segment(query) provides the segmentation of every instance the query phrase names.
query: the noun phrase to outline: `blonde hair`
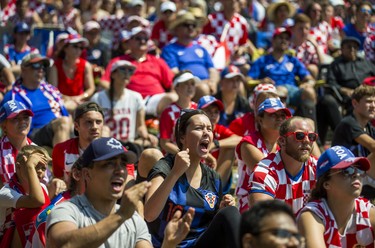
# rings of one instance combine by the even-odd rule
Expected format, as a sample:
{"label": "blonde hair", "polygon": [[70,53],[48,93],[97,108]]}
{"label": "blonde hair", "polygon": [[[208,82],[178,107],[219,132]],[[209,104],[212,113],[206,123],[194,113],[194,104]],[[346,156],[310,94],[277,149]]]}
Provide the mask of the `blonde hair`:
{"label": "blonde hair", "polygon": [[27,157],[35,153],[39,153],[43,155],[48,159],[46,160],[51,160],[51,158],[47,150],[42,147],[35,145],[27,145],[23,147],[22,148],[18,153],[16,159],[17,162],[23,161],[23,156],[25,156]]}

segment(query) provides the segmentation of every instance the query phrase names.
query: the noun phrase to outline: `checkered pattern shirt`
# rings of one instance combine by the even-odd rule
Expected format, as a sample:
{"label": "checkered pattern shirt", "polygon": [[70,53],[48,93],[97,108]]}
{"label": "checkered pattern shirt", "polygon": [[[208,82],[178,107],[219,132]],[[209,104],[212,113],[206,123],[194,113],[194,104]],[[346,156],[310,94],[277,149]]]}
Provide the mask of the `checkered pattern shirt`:
{"label": "checkered pattern shirt", "polygon": [[[0,140],[0,155],[1,153],[0,160],[0,177],[3,184],[7,183],[10,179],[15,173],[16,172],[15,161],[18,152],[10,142],[7,136],[3,136]],[[33,144],[31,140],[27,138],[27,145]]]}
{"label": "checkered pattern shirt", "polygon": [[330,248],[353,247],[363,247],[374,248],[374,237],[370,219],[370,209],[374,206],[366,200],[359,198],[355,199],[355,213],[351,217],[346,226],[345,234],[341,235],[338,230],[337,224],[334,216],[325,200],[315,201],[309,202],[300,212],[310,211],[317,215],[319,219],[321,219],[325,227],[324,232],[324,238],[326,246]]}
{"label": "checkered pattern shirt", "polygon": [[241,213],[249,209],[248,198],[250,187],[249,181],[251,172],[249,168],[245,163],[242,158],[241,153],[241,147],[243,143],[248,143],[258,148],[263,154],[265,158],[269,153],[264,140],[260,132],[256,131],[251,134],[247,136],[243,137],[243,138],[237,146],[235,152],[236,157],[238,161],[238,180],[235,191],[239,204],[239,209]]}
{"label": "checkered pattern shirt", "polygon": [[317,43],[324,53],[328,53],[328,42],[332,37],[331,38],[332,31],[332,27],[325,21],[321,21],[317,26],[313,27],[312,26],[310,30],[310,34],[317,42]]}
{"label": "checkered pattern shirt", "polygon": [[[163,111],[160,118],[160,126],[159,124],[160,130],[160,137],[161,139],[165,139],[173,141],[175,141],[174,132],[174,128],[177,121],[180,115],[181,107],[176,104],[177,103],[173,103]],[[191,101],[189,109],[197,109],[197,103]]]}
{"label": "checkered pattern shirt", "polygon": [[364,50],[366,59],[370,61],[375,62],[375,32],[374,32],[370,34],[366,37],[366,38],[364,42]]}
{"label": "checkered pattern shirt", "polygon": [[309,41],[305,41],[299,46],[292,44],[292,48],[296,51],[296,57],[306,66],[312,64],[318,65],[319,64],[319,60],[317,50],[313,44]]}
{"label": "checkered pattern shirt", "polygon": [[109,16],[104,18],[99,21],[102,30],[104,30],[112,32],[113,38],[112,43],[112,47],[113,49],[117,49],[120,43],[119,36],[121,31],[126,29],[125,28],[127,23],[127,18],[126,16],[122,16],[120,17],[116,15],[111,15]]}
{"label": "checkered pattern shirt", "polygon": [[62,24],[65,29],[69,27],[74,29],[77,30],[76,23],[75,25],[75,20],[77,16],[78,14],[79,16],[79,10],[75,8],[73,8],[67,13],[63,13],[59,12],[57,17],[58,19],[59,24]]}
{"label": "checkered pattern shirt", "polygon": [[279,152],[275,153],[272,153],[258,163],[250,177],[250,189],[249,193],[262,193],[267,194],[275,198],[283,201],[289,204],[295,213],[296,213],[305,205],[316,182],[316,164],[317,160],[312,155],[303,165],[303,167],[298,175],[293,178],[286,171]]}
{"label": "checkered pattern shirt", "polygon": [[[16,9],[16,0],[11,0],[7,5],[0,13],[1,25],[4,26],[9,22],[15,24],[19,21],[20,21],[18,14],[17,15],[15,11]],[[29,0],[28,4],[29,10],[26,20],[22,20],[24,21],[30,25],[33,24],[28,22],[29,19],[33,12],[36,11],[39,13],[45,8],[45,4],[40,1],[36,0]]]}
{"label": "checkered pattern shirt", "polygon": [[215,53],[217,48],[218,48],[219,44],[214,36],[210,35],[209,35],[202,34],[198,36],[197,40],[196,40],[198,44],[199,44],[207,50],[211,57],[213,57]]}
{"label": "checkered pattern shirt", "polygon": [[225,26],[227,22],[229,26],[228,33],[226,36],[226,40],[228,48],[231,52],[232,55],[236,46],[240,46],[245,44],[248,38],[248,32],[249,28],[246,19],[241,15],[236,12],[230,21],[226,20],[223,12],[217,12],[209,15],[208,18],[208,22],[204,28],[203,32],[206,34],[211,34],[215,36],[219,41],[224,29],[224,25]]}

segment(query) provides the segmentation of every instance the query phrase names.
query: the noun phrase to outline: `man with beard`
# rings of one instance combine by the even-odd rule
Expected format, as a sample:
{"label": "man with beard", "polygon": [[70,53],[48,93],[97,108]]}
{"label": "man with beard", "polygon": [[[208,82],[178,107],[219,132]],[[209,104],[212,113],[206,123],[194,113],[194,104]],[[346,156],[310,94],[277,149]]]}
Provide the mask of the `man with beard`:
{"label": "man with beard", "polygon": [[310,118],[315,120],[315,111],[316,95],[314,87],[315,83],[313,78],[302,62],[296,57],[286,54],[289,48],[292,34],[290,30],[284,27],[276,28],[273,34],[271,53],[261,57],[253,63],[248,73],[249,79],[259,79],[261,83],[272,84],[279,87],[285,87],[288,91],[288,104],[297,107],[295,115],[298,115]]}
{"label": "man with beard", "polygon": [[308,119],[296,116],[289,119],[282,124],[280,128],[280,136],[278,142],[280,150],[275,153],[271,153],[257,164],[249,180],[250,185],[249,198],[250,209],[256,202],[265,200],[276,199],[284,201],[290,205],[296,214],[306,203],[310,195],[311,190],[314,186],[316,181],[316,165],[317,159],[311,154],[314,147],[313,145],[319,136],[314,132],[314,128]]}

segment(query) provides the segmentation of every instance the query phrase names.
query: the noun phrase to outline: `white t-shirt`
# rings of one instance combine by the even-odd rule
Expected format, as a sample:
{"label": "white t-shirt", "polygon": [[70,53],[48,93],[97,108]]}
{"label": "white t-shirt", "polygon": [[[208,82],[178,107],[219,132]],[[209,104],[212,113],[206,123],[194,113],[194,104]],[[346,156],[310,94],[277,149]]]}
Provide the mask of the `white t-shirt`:
{"label": "white t-shirt", "polygon": [[143,100],[141,94],[134,91],[128,89],[124,89],[124,93],[119,100],[113,102],[113,118],[111,115],[111,104],[108,96],[105,90],[94,94],[90,101],[96,102],[103,109],[105,117],[105,124],[110,128],[112,137],[113,137],[124,142],[133,142],[137,136],[136,124],[137,116],[137,112],[145,108],[144,107]]}
{"label": "white t-shirt", "polygon": [[21,194],[9,187],[9,185],[7,182],[0,190],[0,227],[4,224],[5,218],[7,215],[7,209],[14,208],[16,207],[16,204],[18,200],[24,194]]}

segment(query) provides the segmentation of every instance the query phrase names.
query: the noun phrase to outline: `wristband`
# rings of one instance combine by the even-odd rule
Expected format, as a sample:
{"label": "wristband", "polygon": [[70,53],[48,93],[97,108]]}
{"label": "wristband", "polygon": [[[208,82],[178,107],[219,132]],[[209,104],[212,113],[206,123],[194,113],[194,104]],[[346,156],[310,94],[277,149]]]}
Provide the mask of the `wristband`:
{"label": "wristband", "polygon": [[218,140],[214,139],[213,142],[214,143],[216,148],[220,148],[220,144]]}

